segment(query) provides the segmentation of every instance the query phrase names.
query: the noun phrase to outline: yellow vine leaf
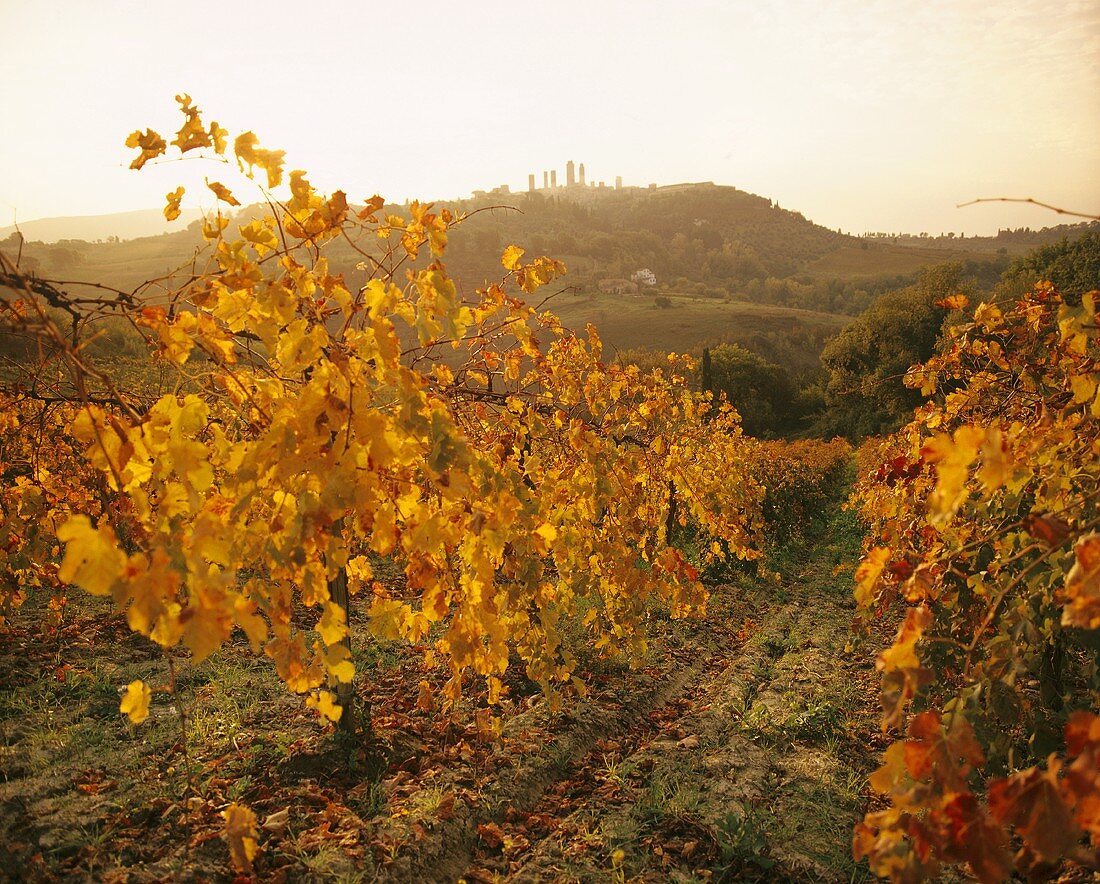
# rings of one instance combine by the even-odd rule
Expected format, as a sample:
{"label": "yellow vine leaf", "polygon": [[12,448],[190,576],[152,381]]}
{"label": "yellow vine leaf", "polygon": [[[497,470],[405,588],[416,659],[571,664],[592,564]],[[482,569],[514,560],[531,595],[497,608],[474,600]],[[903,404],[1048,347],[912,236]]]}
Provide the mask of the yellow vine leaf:
{"label": "yellow vine leaf", "polygon": [[344,609],[336,604],[328,603],[321,618],[316,627],[326,645],[333,645],[342,640],[348,631]]}
{"label": "yellow vine leaf", "polygon": [[351,661],[346,659],[334,663],[328,662],[327,667],[328,671],[334,680],[339,683],[350,683],[354,678],[355,672],[354,665]]}
{"label": "yellow vine leaf", "polygon": [[1007,440],[999,427],[989,428],[981,447],[982,463],[978,475],[987,492],[995,491],[1011,478],[1014,471],[1014,463],[1010,453],[1006,447]]}
{"label": "yellow vine leaf", "polygon": [[509,271],[515,271],[519,266],[520,259],[526,251],[515,245],[508,245],[505,249],[502,255],[501,260],[502,265]]}
{"label": "yellow vine leaf", "polygon": [[128,148],[140,148],[141,152],[130,164],[131,169],[140,170],[148,160],[153,159],[164,154],[167,148],[167,144],[159,134],[149,128],[143,133],[139,130],[135,131],[128,136],[125,143]]}
{"label": "yellow vine leaf", "polygon": [[59,580],[77,585],[94,595],[108,595],[126,564],[125,555],[118,547],[114,532],[107,526],[92,527],[89,517],[83,515],[74,515],[57,530],[57,539],[66,545],[65,554],[58,572]]}
{"label": "yellow vine leaf", "polygon": [[245,806],[233,802],[222,814],[224,821],[224,834],[229,847],[231,862],[235,870],[251,874],[253,860],[258,852],[257,831],[257,820],[253,811]]}
{"label": "yellow vine leaf", "polygon": [[239,227],[242,236],[255,247],[257,254],[261,257],[267,253],[278,248],[278,240],[274,232],[261,221],[257,219]]}
{"label": "yellow vine leaf", "polygon": [[181,153],[185,153],[191,150],[211,146],[211,137],[201,122],[199,109],[193,105],[190,95],[184,94],[176,96],[176,100],[180,105],[181,112],[185,115],[185,120],[178,132],[176,137],[171,143],[179,148]]}
{"label": "yellow vine leaf", "polygon": [[969,305],[970,301],[967,295],[960,293],[955,294],[936,301],[936,306],[949,310],[959,310],[966,309]]}
{"label": "yellow vine leaf", "polygon": [[180,205],[185,189],[181,186],[166,195],[167,202],[163,212],[165,218],[169,221],[175,220],[181,215]]}
{"label": "yellow vine leaf", "polygon": [[956,430],[953,437],[946,434],[939,434],[926,445],[923,452],[927,461],[937,466],[937,485],[928,500],[928,520],[937,527],[945,526],[955,514],[967,497],[967,482],[970,466],[977,455],[986,433],[983,428],[971,425],[963,425]]}
{"label": "yellow vine leaf", "polygon": [[120,712],[128,716],[132,724],[137,725],[146,720],[149,714],[149,707],[152,694],[150,689],[140,680],[134,680],[129,684],[126,692],[120,704]]}
{"label": "yellow vine leaf", "polygon": [[240,202],[225,185],[219,182],[211,182],[207,181],[207,187],[215,194],[218,199],[227,203],[232,206],[239,206]]}
{"label": "yellow vine leaf", "polygon": [[253,167],[258,166],[266,171],[268,187],[273,188],[281,184],[285,152],[281,150],[271,150],[260,148],[258,138],[253,132],[249,131],[238,136],[234,144],[235,153],[241,166],[247,165],[251,176]]}
{"label": "yellow vine leaf", "polygon": [[311,695],[306,701],[307,706],[312,708],[329,721],[335,722],[339,720],[343,712],[343,708],[335,702],[335,696],[332,692],[325,690],[320,690]]}
{"label": "yellow vine leaf", "polygon": [[890,548],[879,547],[870,551],[855,572],[856,587],[855,597],[861,608],[868,606],[874,598],[874,590],[878,580],[891,554]]}
{"label": "yellow vine leaf", "polygon": [[405,620],[412,611],[407,604],[396,600],[375,597],[369,611],[369,630],[378,637],[387,640],[395,640],[403,636]]}
{"label": "yellow vine leaf", "polygon": [[227,144],[228,131],[220,126],[216,121],[212,121],[209,128],[209,135],[216,153],[220,156],[224,154]]}
{"label": "yellow vine leaf", "polygon": [[229,219],[220,214],[204,219],[201,230],[204,240],[209,241],[217,240],[228,225]]}

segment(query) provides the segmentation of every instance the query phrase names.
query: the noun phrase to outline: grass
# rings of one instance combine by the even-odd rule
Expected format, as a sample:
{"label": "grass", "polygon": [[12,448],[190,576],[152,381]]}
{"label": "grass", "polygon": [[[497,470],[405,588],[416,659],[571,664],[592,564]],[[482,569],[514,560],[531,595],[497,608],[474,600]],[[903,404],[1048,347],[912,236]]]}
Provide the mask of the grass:
{"label": "grass", "polygon": [[927,267],[947,262],[973,260],[989,260],[989,253],[970,250],[906,246],[884,243],[865,242],[860,244],[846,244],[808,264],[802,272],[806,275],[819,279],[855,279],[910,274]]}
{"label": "grass", "polygon": [[[653,298],[645,295],[599,295],[565,296],[551,303],[550,307],[567,327],[583,333],[588,323],[596,325],[604,345],[607,358],[613,358],[616,352],[639,348],[679,352],[698,351],[702,346],[724,341],[739,343],[752,349],[780,330],[785,333],[801,330],[822,340],[835,334],[852,318],[822,312],[674,294],[667,295],[671,305],[666,309],[656,308]],[[788,348],[787,357],[791,367],[798,370],[817,366],[818,348],[807,345],[804,352],[795,353]]]}

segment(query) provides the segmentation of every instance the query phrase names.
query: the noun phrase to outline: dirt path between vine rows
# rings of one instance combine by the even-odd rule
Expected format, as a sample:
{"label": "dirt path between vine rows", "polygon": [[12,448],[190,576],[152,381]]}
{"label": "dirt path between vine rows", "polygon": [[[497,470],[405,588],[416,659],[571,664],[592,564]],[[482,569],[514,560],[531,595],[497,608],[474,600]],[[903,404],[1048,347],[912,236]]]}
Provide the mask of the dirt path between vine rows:
{"label": "dirt path between vine rows", "polygon": [[865,778],[874,765],[874,684],[866,655],[852,648],[849,570],[833,574],[833,568],[852,548],[840,514],[772,590],[758,581],[717,587],[711,604],[718,609],[667,663],[664,673],[646,693],[620,686],[631,697],[627,708],[607,709],[608,696],[596,696],[591,708],[576,710],[576,723],[560,741],[484,788],[476,809],[459,816],[386,871],[394,879],[493,881],[645,881],[742,880],[847,881],[869,877],[850,858],[851,827],[866,807]]}

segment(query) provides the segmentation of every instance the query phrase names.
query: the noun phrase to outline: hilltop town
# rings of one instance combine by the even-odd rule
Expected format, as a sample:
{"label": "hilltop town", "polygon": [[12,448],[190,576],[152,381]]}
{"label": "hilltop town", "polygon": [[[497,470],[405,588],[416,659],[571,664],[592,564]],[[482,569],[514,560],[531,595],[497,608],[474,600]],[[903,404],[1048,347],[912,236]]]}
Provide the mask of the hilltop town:
{"label": "hilltop town", "polygon": [[[568,160],[565,165],[564,184],[558,184],[558,169],[542,170],[542,187],[537,186],[536,172],[529,173],[526,193],[548,196],[563,196],[578,202],[586,202],[613,193],[634,193],[645,191],[671,193],[701,188],[712,188],[716,186],[713,181],[679,183],[667,185],[649,184],[645,187],[634,185],[624,185],[621,174],[615,177],[613,186],[609,186],[604,180],[586,180],[585,164]],[[474,189],[471,196],[475,201],[489,197],[516,194],[508,184],[501,184],[489,190]]]}

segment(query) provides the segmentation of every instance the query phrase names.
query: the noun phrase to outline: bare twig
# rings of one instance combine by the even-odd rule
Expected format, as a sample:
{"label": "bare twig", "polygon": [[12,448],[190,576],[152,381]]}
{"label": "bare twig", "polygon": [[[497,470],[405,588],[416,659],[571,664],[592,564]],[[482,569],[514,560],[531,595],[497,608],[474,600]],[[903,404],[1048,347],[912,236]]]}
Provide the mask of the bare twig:
{"label": "bare twig", "polygon": [[981,203],[996,202],[1005,202],[1029,204],[1050,210],[1058,214],[1100,221],[1100,215],[1085,213],[1069,210],[1030,198],[1019,198],[998,197],[994,198],[980,198],[957,204],[957,209]]}

